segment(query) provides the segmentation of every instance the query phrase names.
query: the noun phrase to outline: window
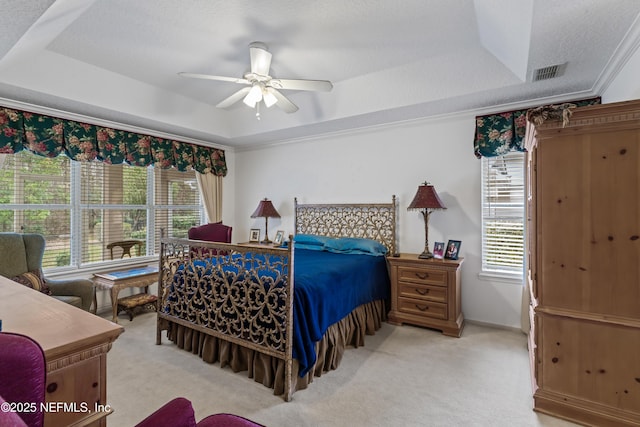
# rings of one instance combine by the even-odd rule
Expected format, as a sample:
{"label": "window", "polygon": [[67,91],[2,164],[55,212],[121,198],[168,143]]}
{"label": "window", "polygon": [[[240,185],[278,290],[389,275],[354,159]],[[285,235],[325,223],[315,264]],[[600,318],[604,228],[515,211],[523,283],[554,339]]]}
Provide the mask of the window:
{"label": "window", "polygon": [[[111,242],[130,239],[143,240],[144,247],[139,256],[152,256],[158,252],[160,237],[186,237],[188,228],[200,223],[204,216],[194,172],[182,172],[151,167],[147,168],[94,162],[75,162],[64,156],[46,158],[24,151],[14,155],[6,155],[0,163],[0,231],[35,233],[43,234],[47,241],[43,268],[84,268],[111,260],[111,252],[105,247]],[[114,257],[119,257],[121,253],[114,251]],[[132,256],[139,255],[134,249]]]}
{"label": "window", "polygon": [[500,273],[519,277],[523,275],[524,242],[525,196],[524,189],[525,153],[514,151],[502,156],[482,158],[482,267],[483,273]]}

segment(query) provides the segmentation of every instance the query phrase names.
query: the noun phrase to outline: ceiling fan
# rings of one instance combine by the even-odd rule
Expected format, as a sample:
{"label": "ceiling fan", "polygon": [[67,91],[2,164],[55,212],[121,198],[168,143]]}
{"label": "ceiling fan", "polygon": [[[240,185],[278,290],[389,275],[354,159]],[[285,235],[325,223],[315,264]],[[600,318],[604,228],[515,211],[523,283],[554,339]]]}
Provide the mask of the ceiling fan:
{"label": "ceiling fan", "polygon": [[287,113],[293,113],[299,108],[279,91],[284,90],[321,91],[328,92],[334,87],[330,81],[322,80],[282,79],[270,77],[269,73],[272,56],[263,42],[253,42],[249,44],[251,68],[242,78],[238,78],[183,72],[177,73],[182,77],[223,81],[246,85],[216,105],[219,108],[227,108],[241,100],[250,107],[257,109],[256,117],[260,120],[260,103],[262,100],[267,108],[276,105]]}

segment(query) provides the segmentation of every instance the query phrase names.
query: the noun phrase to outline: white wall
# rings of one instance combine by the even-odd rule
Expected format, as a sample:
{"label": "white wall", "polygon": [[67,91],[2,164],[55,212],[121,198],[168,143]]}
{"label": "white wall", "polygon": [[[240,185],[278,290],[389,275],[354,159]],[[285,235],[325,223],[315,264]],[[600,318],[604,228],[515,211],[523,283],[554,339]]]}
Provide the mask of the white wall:
{"label": "white wall", "polygon": [[640,80],[638,76],[640,72],[640,49],[637,48],[634,54],[629,58],[624,66],[608,86],[602,95],[602,103],[610,103],[631,100],[640,99]]}
{"label": "white wall", "polygon": [[426,180],[433,184],[448,209],[430,215],[429,240],[431,248],[434,241],[462,240],[461,254],[465,259],[462,269],[462,308],[466,319],[519,329],[522,286],[510,283],[485,281],[478,278],[481,263],[480,194],[480,161],[473,155],[473,138],[475,123],[473,114],[425,120],[334,135],[235,153],[235,210],[233,238],[235,242],[248,240],[249,228],[260,228],[264,234],[264,219],[250,219],[261,198],[270,198],[282,218],[269,220],[269,237],[273,238],[277,230],[293,233],[293,200],[296,196],[301,203],[342,202],[389,202],[395,193],[399,206],[399,248],[400,252],[419,253],[424,249],[424,223],[419,212],[406,210],[420,184]]}

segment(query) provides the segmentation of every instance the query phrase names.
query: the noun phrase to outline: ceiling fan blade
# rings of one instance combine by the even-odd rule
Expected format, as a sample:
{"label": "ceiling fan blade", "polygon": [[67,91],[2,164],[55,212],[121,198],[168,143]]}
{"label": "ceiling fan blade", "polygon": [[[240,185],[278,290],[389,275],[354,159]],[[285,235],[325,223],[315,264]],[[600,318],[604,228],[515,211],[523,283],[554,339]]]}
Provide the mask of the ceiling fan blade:
{"label": "ceiling fan blade", "polygon": [[272,57],[272,55],[267,49],[266,45],[260,42],[254,42],[249,45],[250,51],[251,68],[251,72],[263,76],[268,76]]}
{"label": "ceiling fan blade", "polygon": [[322,80],[311,80],[289,79],[272,79],[268,84],[277,89],[297,90],[310,91],[322,91],[327,92],[332,90],[333,86],[330,81]]}
{"label": "ceiling fan blade", "polygon": [[210,75],[193,73],[183,72],[179,72],[178,75],[189,78],[205,79],[212,80],[231,82],[241,84],[250,84],[250,82],[243,78],[237,78],[221,76]]}
{"label": "ceiling fan blade", "polygon": [[287,113],[293,113],[297,111],[298,107],[294,104],[286,97],[281,93],[275,89],[271,87],[267,87],[266,90],[269,93],[275,96],[277,100],[276,105],[280,108]]}
{"label": "ceiling fan blade", "polygon": [[252,87],[246,87],[237,91],[216,105],[217,108],[227,108],[237,102],[241,100],[248,94]]}

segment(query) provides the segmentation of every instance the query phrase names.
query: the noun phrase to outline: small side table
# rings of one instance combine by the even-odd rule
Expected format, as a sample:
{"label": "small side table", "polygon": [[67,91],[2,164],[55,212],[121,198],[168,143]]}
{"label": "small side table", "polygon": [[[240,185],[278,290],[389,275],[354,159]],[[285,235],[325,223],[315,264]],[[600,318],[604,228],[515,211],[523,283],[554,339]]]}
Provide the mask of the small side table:
{"label": "small side table", "polygon": [[418,254],[408,254],[404,253],[397,257],[388,257],[391,277],[391,309],[389,315],[389,323],[399,325],[406,323],[441,330],[443,334],[455,337],[460,337],[464,324],[464,318],[461,309],[460,272],[463,258],[456,260],[422,259],[418,258]]}
{"label": "small side table", "polygon": [[[144,288],[145,295],[148,295],[148,287],[158,280],[158,266],[148,266],[104,273],[95,273],[93,279],[96,289],[105,289],[110,291],[110,295],[113,314],[112,322],[118,323],[118,293],[123,289],[133,287],[140,287]],[[157,298],[152,294],[151,298],[147,297],[143,298],[139,296],[134,301],[140,303],[137,305],[145,305],[155,303]],[[123,309],[131,310],[136,307],[130,306],[134,299],[124,299]],[[132,316],[132,312],[129,312],[131,321]],[[95,299],[93,305],[97,307]]]}

